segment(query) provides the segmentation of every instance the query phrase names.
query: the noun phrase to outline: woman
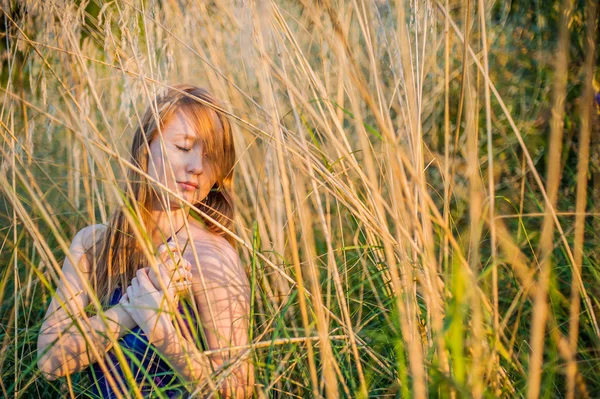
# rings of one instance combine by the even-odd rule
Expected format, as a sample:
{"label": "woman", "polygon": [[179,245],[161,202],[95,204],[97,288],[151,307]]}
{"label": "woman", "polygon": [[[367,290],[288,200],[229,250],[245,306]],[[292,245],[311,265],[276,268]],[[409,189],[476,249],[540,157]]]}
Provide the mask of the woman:
{"label": "woman", "polygon": [[[252,395],[253,369],[244,350],[229,351],[225,348],[248,345],[250,289],[247,277],[232,243],[220,226],[231,227],[233,215],[231,191],[235,154],[230,126],[226,118],[214,109],[219,106],[207,91],[190,85],[174,86],[147,110],[133,138],[131,164],[124,196],[124,206],[113,214],[108,226],[97,225],[84,228],[75,237],[62,269],[61,277],[43,323],[38,340],[38,366],[47,379],[53,379],[88,368],[93,384],[92,392],[106,397],[137,396],[167,395],[175,396],[204,389],[217,390],[225,397],[246,397]],[[190,203],[203,212],[190,212]],[[221,378],[206,378],[216,371]],[[210,350],[211,356],[203,356],[202,349]],[[89,310],[102,308],[96,315]]]}

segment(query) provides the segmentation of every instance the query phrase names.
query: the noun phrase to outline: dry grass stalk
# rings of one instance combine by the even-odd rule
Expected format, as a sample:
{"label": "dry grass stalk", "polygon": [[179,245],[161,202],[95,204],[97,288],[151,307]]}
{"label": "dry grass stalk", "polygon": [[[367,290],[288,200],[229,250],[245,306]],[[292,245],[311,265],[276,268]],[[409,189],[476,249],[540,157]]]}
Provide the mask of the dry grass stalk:
{"label": "dry grass stalk", "polygon": [[[581,100],[581,126],[578,152],[576,208],[574,240],[574,255],[573,274],[581,277],[585,223],[585,216],[587,197],[588,173],[590,149],[591,126],[594,97],[593,87],[594,71],[594,58],[596,51],[596,43],[594,37],[596,33],[598,10],[597,3],[592,1],[586,3],[586,57],[584,69],[584,90]],[[577,349],[580,315],[580,287],[578,282],[579,278],[573,278],[571,286],[569,329],[568,340],[572,354],[577,354]],[[577,373],[576,357],[572,356],[567,365],[567,399],[575,398],[575,380]]]}
{"label": "dry grass stalk", "polygon": [[564,128],[564,122],[565,104],[568,73],[567,67],[569,58],[569,30],[568,25],[573,2],[569,0],[565,0],[561,3],[559,25],[559,37],[555,69],[550,140],[548,158],[548,171],[546,181],[546,189],[548,196],[542,228],[539,249],[539,274],[534,303],[533,316],[531,331],[531,353],[528,384],[528,398],[533,399],[539,397],[545,342],[545,330],[548,314],[548,306],[547,297],[550,277],[552,270],[552,253],[554,249],[554,222],[550,209],[556,208],[561,172],[561,164],[562,140]]}

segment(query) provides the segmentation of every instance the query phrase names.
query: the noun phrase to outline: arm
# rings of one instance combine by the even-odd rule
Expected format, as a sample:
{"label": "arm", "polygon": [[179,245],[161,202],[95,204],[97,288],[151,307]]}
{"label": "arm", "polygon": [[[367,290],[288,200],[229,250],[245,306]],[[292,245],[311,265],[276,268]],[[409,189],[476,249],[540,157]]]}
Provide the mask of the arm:
{"label": "arm", "polygon": [[[194,261],[193,251],[186,251],[183,257],[192,263],[192,288],[209,349],[218,351],[207,359],[197,347],[177,332],[168,314],[164,313],[132,310],[140,320],[139,324],[160,353],[167,358],[175,370],[186,380],[192,383],[191,391],[210,375],[212,366],[215,370],[230,363],[232,368],[224,371],[226,377],[218,390],[225,397],[245,398],[252,395],[253,377],[253,368],[248,359],[247,353],[226,351],[228,347],[248,345],[248,340],[250,291],[248,280],[236,253],[230,246],[203,241],[195,245],[198,261]],[[133,293],[140,298],[136,308],[143,304],[159,308],[163,293],[149,292],[147,278],[144,274],[138,276],[135,286],[143,289],[144,293]],[[140,295],[146,295],[146,299],[142,300]],[[141,322],[146,317],[149,322]],[[133,297],[129,295],[130,302]]]}
{"label": "arm", "polygon": [[[52,380],[78,371],[98,360],[89,349],[89,344],[94,345],[100,357],[111,347],[112,343],[136,325],[133,320],[121,305],[115,306],[104,312],[104,316],[99,314],[84,321],[81,310],[85,308],[90,302],[85,286],[89,280],[91,269],[85,256],[85,245],[91,237],[93,232],[99,230],[97,226],[88,226],[78,233],[71,244],[70,251],[78,265],[78,271],[68,258],[65,259],[62,270],[62,276],[58,284],[56,292],[48,309],[38,337],[38,367],[46,378]],[[79,320],[81,328],[77,326]]]}
{"label": "arm", "polygon": [[225,350],[231,347],[248,345],[250,305],[250,290],[249,281],[236,251],[225,241],[202,240],[196,243],[194,249],[198,256],[197,262],[191,247],[184,255],[192,265],[192,289],[209,349],[220,351],[209,357],[215,370],[222,366],[229,364],[234,368],[225,372],[229,374],[220,390],[224,397],[246,398],[253,395],[254,373],[248,352],[239,351],[235,352]]}

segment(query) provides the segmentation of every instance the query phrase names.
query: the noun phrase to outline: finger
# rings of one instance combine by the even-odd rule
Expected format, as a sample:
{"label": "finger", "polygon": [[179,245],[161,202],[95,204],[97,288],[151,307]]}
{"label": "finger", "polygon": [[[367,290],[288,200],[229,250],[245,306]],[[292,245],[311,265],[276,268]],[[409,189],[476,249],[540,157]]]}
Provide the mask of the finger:
{"label": "finger", "polygon": [[[174,257],[169,259],[163,263],[162,263],[168,271],[169,271],[171,275],[177,268],[182,267],[187,267],[187,263],[190,263],[182,257],[177,254]],[[190,269],[191,271],[191,266]]]}
{"label": "finger", "polygon": [[158,257],[162,263],[163,262],[164,262],[171,257],[172,257],[172,254],[179,253],[176,243],[172,242],[168,242],[170,243],[164,244],[159,247],[158,253]]}
{"label": "finger", "polygon": [[136,271],[136,276],[138,283],[140,286],[140,288],[146,286],[148,281],[150,280],[147,271],[143,269],[140,269]]}
{"label": "finger", "polygon": [[166,280],[171,282],[175,282],[187,279],[190,272],[184,267],[177,267],[173,269],[164,266],[160,268],[162,270],[161,274],[162,278],[166,279]]}
{"label": "finger", "polygon": [[128,290],[128,294],[129,298],[133,298],[139,296],[137,295],[138,291],[138,283],[136,278],[134,277],[131,281],[131,283]]}
{"label": "finger", "polygon": [[177,293],[188,293],[192,286],[190,282],[179,282],[174,284],[173,285],[173,290]]}
{"label": "finger", "polygon": [[158,265],[160,266],[153,272],[153,276],[155,280],[155,286],[160,289],[161,285],[162,285],[169,281],[165,278],[166,273],[165,272],[166,268],[162,265]]}
{"label": "finger", "polygon": [[179,267],[173,274],[172,281],[185,281],[190,280],[191,282],[191,277],[192,275],[190,271],[183,267]]}
{"label": "finger", "polygon": [[136,271],[136,276],[138,279],[142,276],[144,276],[148,277],[148,268],[141,268]]}
{"label": "finger", "polygon": [[155,286],[157,290],[163,290],[168,289],[169,283],[171,279],[170,279],[168,271],[164,265],[159,265],[158,272],[155,276],[157,280],[158,285]]}
{"label": "finger", "polygon": [[181,260],[180,266],[185,268],[186,270],[191,271],[192,267],[191,262],[185,258],[182,257]]}
{"label": "finger", "polygon": [[168,257],[168,253],[170,249],[168,245],[164,245],[164,244],[158,247],[158,253],[156,256],[158,262],[165,262]]}
{"label": "finger", "polygon": [[163,283],[166,282],[163,287],[158,287],[173,296],[178,292],[187,290],[191,285],[191,273],[183,268],[178,268],[171,276],[167,274],[166,268],[161,268],[161,273],[160,278]]}
{"label": "finger", "polygon": [[141,269],[136,272],[136,274],[138,283],[140,287],[147,291],[152,291],[156,290],[149,277],[147,272],[145,270]]}
{"label": "finger", "polygon": [[119,303],[123,304],[128,303],[129,299],[129,297],[127,293],[126,293],[120,298]]}
{"label": "finger", "polygon": [[172,273],[170,273],[165,269],[167,268],[161,268],[161,278],[164,283],[164,287],[171,297],[175,296],[177,291],[174,287],[174,286],[176,282],[172,278]]}
{"label": "finger", "polygon": [[190,262],[190,261],[183,257],[182,256],[178,265],[180,267],[184,269],[189,272],[190,271],[192,270],[192,266]]}
{"label": "finger", "polygon": [[177,250],[177,246],[175,242],[171,241],[170,241],[165,244],[160,245],[159,248],[159,252],[164,251],[175,251]]}
{"label": "finger", "polygon": [[126,292],[126,294],[125,294],[128,298],[128,299],[133,297],[133,288],[132,286],[128,286]]}
{"label": "finger", "polygon": [[186,291],[192,286],[192,282],[191,279],[186,276],[187,277],[179,280],[175,280],[172,283],[172,287],[177,291],[185,290]]}

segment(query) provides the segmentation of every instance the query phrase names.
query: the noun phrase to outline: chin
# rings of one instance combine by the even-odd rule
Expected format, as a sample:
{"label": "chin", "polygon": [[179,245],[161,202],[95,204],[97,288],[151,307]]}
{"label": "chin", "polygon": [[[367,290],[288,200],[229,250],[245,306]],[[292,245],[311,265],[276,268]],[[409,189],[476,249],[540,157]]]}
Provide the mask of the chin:
{"label": "chin", "polygon": [[170,209],[177,209],[188,206],[187,204],[181,202],[181,200],[184,200],[189,202],[192,203],[194,202],[193,196],[187,193],[183,192],[184,193],[178,193],[178,195],[177,196],[171,195],[169,195],[168,202],[169,200]]}

